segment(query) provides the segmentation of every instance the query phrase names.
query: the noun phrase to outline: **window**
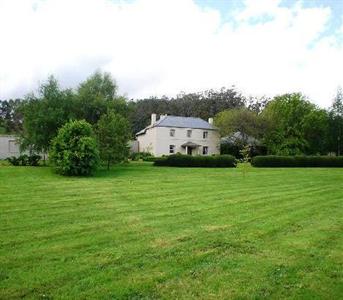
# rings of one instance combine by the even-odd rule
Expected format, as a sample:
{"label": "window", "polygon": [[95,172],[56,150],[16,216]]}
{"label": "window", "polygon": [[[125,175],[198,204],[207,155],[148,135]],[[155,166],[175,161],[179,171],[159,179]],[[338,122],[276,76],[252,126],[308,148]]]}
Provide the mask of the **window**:
{"label": "window", "polygon": [[208,138],[208,132],[206,131],[203,132],[203,137],[204,139]]}
{"label": "window", "polygon": [[170,137],[174,137],[175,135],[175,129],[170,129]]}
{"label": "window", "polygon": [[19,145],[16,140],[9,140],[8,143],[9,153],[19,153]]}
{"label": "window", "polygon": [[203,146],[203,155],[207,155],[208,153],[208,146]]}
{"label": "window", "polygon": [[189,139],[192,135],[192,130],[187,130],[187,136]]}
{"label": "window", "polygon": [[170,145],[169,148],[169,152],[170,154],[174,154],[175,152],[175,145]]}

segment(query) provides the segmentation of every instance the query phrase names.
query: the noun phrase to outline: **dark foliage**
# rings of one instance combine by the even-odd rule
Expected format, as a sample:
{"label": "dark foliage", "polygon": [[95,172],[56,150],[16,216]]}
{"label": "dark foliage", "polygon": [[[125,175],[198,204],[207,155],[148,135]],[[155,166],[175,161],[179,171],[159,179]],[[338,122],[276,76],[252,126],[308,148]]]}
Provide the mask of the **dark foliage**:
{"label": "dark foliage", "polygon": [[132,125],[132,132],[135,133],[149,125],[150,121],[150,117],[152,113],[174,115],[188,117],[198,117],[206,120],[210,117],[214,117],[218,113],[224,110],[235,108],[244,107],[245,103],[245,98],[234,88],[229,89],[223,88],[218,91],[212,90],[196,93],[188,93],[190,94],[181,93],[175,98],[161,97],[163,98],[152,98],[133,101],[129,103],[131,113],[130,114],[130,118]]}
{"label": "dark foliage", "polygon": [[252,159],[252,165],[255,167],[343,167],[343,156],[257,156]]}
{"label": "dark foliage", "polygon": [[234,157],[230,155],[203,156],[192,156],[188,155],[174,154],[176,155],[171,155],[163,158],[159,158],[155,160],[154,165],[157,166],[164,166],[187,167],[219,167],[217,168],[226,167],[236,167],[236,162]]}
{"label": "dark foliage", "polygon": [[41,159],[41,156],[36,154],[30,155],[23,154],[18,157],[13,156],[8,158],[7,159],[7,160],[11,165],[16,166],[38,166]]}
{"label": "dark foliage", "polygon": [[[220,146],[220,152],[223,156],[223,154],[228,154],[233,156],[238,159],[242,159],[242,156],[240,151],[242,150],[244,146],[243,144],[225,143],[221,143]],[[267,150],[265,146],[261,145],[252,145],[254,146],[250,146],[250,152],[249,156],[252,157],[260,155],[265,155],[267,154]]]}
{"label": "dark foliage", "polygon": [[22,105],[23,101],[20,99],[14,99],[16,100],[8,99],[10,100],[6,100],[0,101],[0,126],[5,134],[18,133],[22,130],[23,118],[22,109]]}

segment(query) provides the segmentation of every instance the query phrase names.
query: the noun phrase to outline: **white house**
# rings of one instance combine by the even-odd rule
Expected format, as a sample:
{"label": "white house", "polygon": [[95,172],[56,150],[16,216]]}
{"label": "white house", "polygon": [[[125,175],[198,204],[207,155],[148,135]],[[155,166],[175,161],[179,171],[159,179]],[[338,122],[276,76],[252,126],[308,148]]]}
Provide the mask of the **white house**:
{"label": "white house", "polygon": [[13,156],[19,156],[20,154],[20,149],[18,139],[16,136],[10,135],[0,135],[0,159],[4,159]]}
{"label": "white house", "polygon": [[199,118],[161,115],[160,119],[156,121],[156,114],[151,114],[151,124],[136,134],[139,152],[149,152],[156,156],[168,155],[178,153],[192,155],[205,155],[220,154],[220,136],[218,130],[213,124],[213,120],[211,117],[207,122]]}

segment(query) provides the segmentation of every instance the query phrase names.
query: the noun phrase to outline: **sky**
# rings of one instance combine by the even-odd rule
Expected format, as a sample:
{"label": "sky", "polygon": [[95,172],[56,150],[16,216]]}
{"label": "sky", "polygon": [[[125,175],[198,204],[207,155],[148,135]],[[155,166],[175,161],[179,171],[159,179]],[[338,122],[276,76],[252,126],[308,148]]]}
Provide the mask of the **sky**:
{"label": "sky", "polygon": [[142,0],[0,0],[0,99],[21,97],[34,90],[52,74],[58,79],[62,87],[75,87],[97,70],[110,72],[119,85],[119,93],[131,99],[165,95],[174,96],[181,92],[193,92],[234,86],[248,96],[272,96],[290,92],[302,92],[313,102],[322,107],[330,107],[338,86],[343,86],[343,0]]}

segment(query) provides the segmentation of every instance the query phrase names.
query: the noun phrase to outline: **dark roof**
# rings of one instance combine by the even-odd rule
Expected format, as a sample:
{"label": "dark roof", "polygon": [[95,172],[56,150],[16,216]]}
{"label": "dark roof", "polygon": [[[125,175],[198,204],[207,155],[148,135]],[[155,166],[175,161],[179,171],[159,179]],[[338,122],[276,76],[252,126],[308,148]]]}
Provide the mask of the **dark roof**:
{"label": "dark roof", "polygon": [[154,125],[154,126],[159,127],[170,127],[187,128],[206,129],[213,130],[217,129],[214,126],[203,120],[199,118],[190,117],[170,116],[165,116],[157,121]]}
{"label": "dark roof", "polygon": [[185,143],[181,145],[181,146],[185,148],[186,147],[195,148],[200,146],[200,145],[189,141]]}
{"label": "dark roof", "polygon": [[166,116],[162,117],[157,121],[153,124],[148,126],[142,130],[135,134],[138,135],[143,134],[145,133],[147,129],[154,127],[166,127],[187,128],[201,129],[212,130],[217,130],[217,128],[200,118],[189,117],[171,116]]}

